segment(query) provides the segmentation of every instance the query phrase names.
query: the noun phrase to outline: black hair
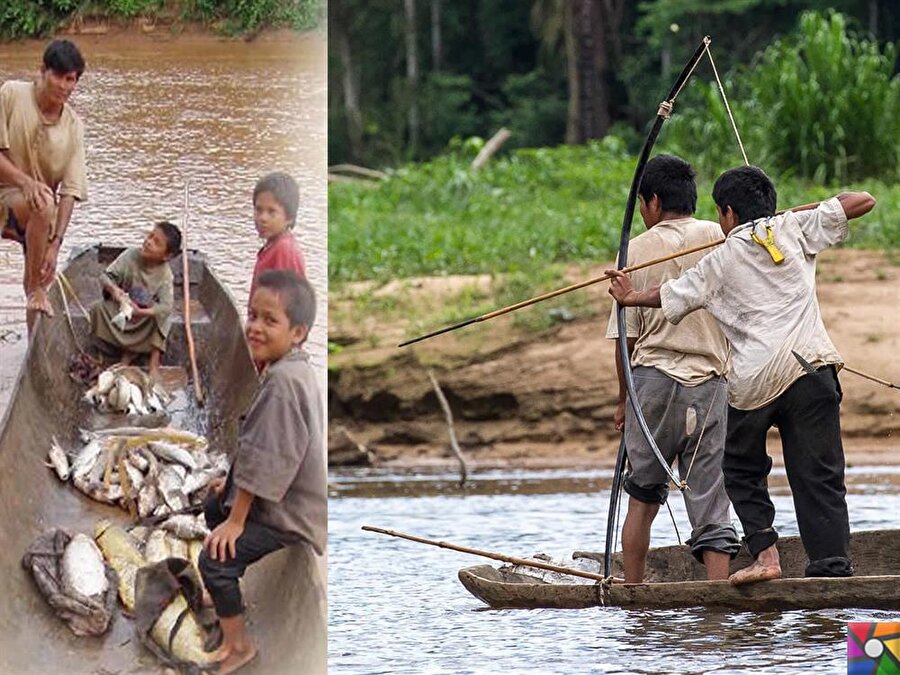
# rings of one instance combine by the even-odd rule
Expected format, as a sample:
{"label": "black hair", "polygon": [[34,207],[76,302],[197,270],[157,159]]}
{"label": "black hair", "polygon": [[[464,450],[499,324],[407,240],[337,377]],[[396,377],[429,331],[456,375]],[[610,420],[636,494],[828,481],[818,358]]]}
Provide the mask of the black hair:
{"label": "black hair", "polygon": [[285,172],[273,172],[263,177],[256,183],[253,193],[253,203],[256,204],[257,197],[264,192],[270,192],[279,204],[284,208],[288,221],[288,226],[292,228],[296,219],[299,203],[299,189],[295,180]]}
{"label": "black hair", "polygon": [[269,288],[279,296],[292,328],[296,326],[304,326],[310,331],[315,321],[316,309],[316,301],[315,292],[312,286],[307,280],[291,270],[270,270],[261,274],[257,281],[257,288]]}
{"label": "black hair", "polygon": [[655,157],[648,161],[639,187],[639,195],[648,203],[655,194],[660,199],[662,210],[678,214],[691,215],[695,212],[697,199],[696,174],[688,162],[676,156],[663,154]]}
{"label": "black hair", "polygon": [[182,240],[182,236],[178,227],[167,221],[162,221],[153,226],[162,232],[167,242],[167,252],[170,256],[174,256],[181,252]]}
{"label": "black hair", "polygon": [[79,80],[85,69],[85,61],[81,53],[75,44],[68,40],[61,39],[59,40],[53,40],[46,48],[43,55],[43,64],[45,68],[52,70],[59,74],[67,74],[71,72],[76,72]]}
{"label": "black hair", "polygon": [[777,196],[775,186],[766,174],[760,168],[753,166],[742,166],[723,172],[716,181],[712,195],[716,204],[724,215],[727,207],[731,208],[737,216],[739,224],[775,215]]}

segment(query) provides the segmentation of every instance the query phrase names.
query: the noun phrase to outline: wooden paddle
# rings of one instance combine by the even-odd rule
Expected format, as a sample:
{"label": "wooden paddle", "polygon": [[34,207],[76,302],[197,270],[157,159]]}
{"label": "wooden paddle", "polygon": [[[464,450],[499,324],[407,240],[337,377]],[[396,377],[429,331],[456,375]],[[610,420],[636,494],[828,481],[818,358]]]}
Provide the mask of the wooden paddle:
{"label": "wooden paddle", "polygon": [[491,552],[456,545],[441,541],[431,540],[390,530],[364,525],[361,530],[388,535],[438,547],[488,558],[516,565],[526,566],[580,577],[603,582],[606,578],[601,575],[533,560],[522,559]]}
{"label": "wooden paddle", "polygon": [[189,217],[189,183],[186,181],[184,192],[184,206],[182,236],[183,299],[184,325],[195,395],[197,401],[200,406],[204,406],[204,398],[197,366],[194,341],[191,324],[190,297],[189,253],[187,248]]}

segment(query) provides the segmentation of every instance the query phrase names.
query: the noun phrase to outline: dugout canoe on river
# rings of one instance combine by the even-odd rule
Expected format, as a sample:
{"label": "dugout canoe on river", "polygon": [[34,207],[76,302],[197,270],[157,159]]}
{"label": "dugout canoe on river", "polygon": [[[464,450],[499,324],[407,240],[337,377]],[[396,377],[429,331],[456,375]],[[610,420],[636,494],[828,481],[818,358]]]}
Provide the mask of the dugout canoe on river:
{"label": "dugout canoe on river", "polygon": [[[840,608],[900,609],[900,529],[852,532],[850,546],[855,576],[847,578],[802,578],[807,559],[798,536],[780,537],[778,544],[784,579],[734,587],[726,581],[706,581],[705,568],[692,557],[688,546],[670,546],[651,549],[647,559],[646,583],[635,584],[592,582],[582,579],[580,583],[556,582],[533,576],[523,567],[481,565],[460,569],[458,576],[465,588],[492,608],[558,608],[573,609],[600,606],[658,609],[667,609],[700,606],[746,611]],[[744,549],[732,563],[732,572],[750,564],[749,554]],[[621,554],[615,554],[612,568],[614,577],[622,575]],[[585,557],[603,560],[602,554],[580,554]],[[603,569],[599,562],[593,572],[598,573]]]}
{"label": "dugout canoe on river", "polygon": [[[83,389],[68,377],[68,363],[77,348],[65,316],[58,283],[50,293],[56,317],[39,319],[0,430],[0,670],[4,673],[74,673],[129,672],[158,668],[158,661],[139,645],[131,621],[119,614],[104,637],[78,638],[53,614],[19,561],[26,549],[39,534],[54,527],[92,535],[96,521],[104,517],[125,525],[129,517],[123,510],[90,500],[69,485],[61,483],[45,462],[53,435],[65,447],[77,446],[79,428],[94,429],[110,425],[109,417],[93,412],[82,399]],[[173,425],[208,436],[211,446],[234,451],[238,420],[255,392],[257,378],[244,338],[238,312],[230,296],[200,255],[190,254],[191,318],[200,375],[207,402],[202,408],[193,403],[193,393],[183,386],[181,407],[173,413]],[[261,651],[248,672],[324,672],[325,659],[325,588],[320,563],[303,547],[293,547],[272,555],[249,571],[244,586],[250,628]],[[64,273],[85,308],[100,299],[99,274],[123,249],[96,246],[73,255]],[[176,278],[176,314],[163,363],[168,373],[180,373],[184,383],[190,370],[185,343],[180,256],[171,262]],[[77,304],[69,299],[73,327],[80,344],[87,345],[88,321]]]}

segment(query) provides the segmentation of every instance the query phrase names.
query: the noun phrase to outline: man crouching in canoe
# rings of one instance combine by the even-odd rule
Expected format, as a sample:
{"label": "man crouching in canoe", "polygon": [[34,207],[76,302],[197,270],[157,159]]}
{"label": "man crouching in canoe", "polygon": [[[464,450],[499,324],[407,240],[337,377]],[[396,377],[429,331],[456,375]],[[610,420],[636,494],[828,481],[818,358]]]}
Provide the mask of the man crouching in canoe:
{"label": "man crouching in canoe", "polygon": [[[708,579],[727,579],[730,561],[740,550],[740,540],[730,520],[730,504],[723,485],[722,464],[727,408],[725,373],[728,355],[727,343],[713,316],[700,309],[674,327],[658,309],[634,308],[626,310],[626,328],[637,397],[665,460],[671,464],[677,457],[680,473],[691,488],[683,493],[693,532],[688,542],[695,557],[706,565]],[[697,197],[695,173],[689,164],[676,156],[659,155],[648,162],[639,189],[640,213],[648,230],[630,242],[628,265],[633,265],[689,247],[705,244],[721,238],[718,224],[693,218]],[[622,535],[625,583],[642,582],[653,520],[668,496],[667,476],[641,432],[630,406],[626,406],[626,394],[619,349],[615,352],[620,385],[615,427],[623,433],[630,468],[623,485],[630,498]],[[632,283],[641,289],[677,278],[712,249],[708,249],[632,273]],[[617,312],[613,305],[606,338],[618,338]]]}
{"label": "man crouching in canoe", "polygon": [[21,243],[25,254],[24,288],[27,300],[26,313],[29,332],[38,313],[53,314],[45,288],[54,280],[58,254],[76,202],[87,198],[83,128],[80,118],[67,103],[85,68],[84,59],[75,45],[67,40],[55,40],[46,48],[38,82],[7,81],[0,88],[0,229],[3,237]]}
{"label": "man crouching in canoe", "polygon": [[[725,242],[679,278],[637,292],[626,275],[613,271],[610,293],[624,306],[660,307],[667,320],[676,324],[694,311],[704,307],[719,323],[732,348],[733,359],[728,382],[728,427],[723,465],[726,490],[741,521],[746,545],[755,562],[729,577],[734,585],[779,578],[782,574],[776,544],[778,535],[774,528],[775,510],[768,493],[767,478],[773,463],[766,450],[766,433],[775,424],[779,429],[786,473],[792,490],[799,531],[808,559],[805,576],[849,577],[853,572],[849,555],[849,527],[839,415],[841,390],[836,371],[842,362],[825,329],[816,298],[815,267],[817,253],[848,238],[848,220],[862,216],[874,208],[875,200],[866,192],[842,194],[813,206],[775,216],[776,192],[771,180],[758,167],[742,167],[723,172],[712,190]],[[792,353],[793,349],[817,369],[808,375]]]}
{"label": "man crouching in canoe", "polygon": [[215,485],[205,507],[205,518],[212,531],[207,537],[198,564],[222,627],[224,641],[214,659],[220,662],[219,673],[231,673],[253,659],[257,650],[246,629],[239,581],[249,565],[282,547],[305,542],[322,555],[327,537],[326,458],[323,431],[325,417],[315,371],[301,347],[313,325],[316,306],[312,285],[291,271],[273,270],[261,274],[250,301],[246,334],[254,362],[264,365],[263,379],[248,412],[242,420],[235,459],[226,481]]}

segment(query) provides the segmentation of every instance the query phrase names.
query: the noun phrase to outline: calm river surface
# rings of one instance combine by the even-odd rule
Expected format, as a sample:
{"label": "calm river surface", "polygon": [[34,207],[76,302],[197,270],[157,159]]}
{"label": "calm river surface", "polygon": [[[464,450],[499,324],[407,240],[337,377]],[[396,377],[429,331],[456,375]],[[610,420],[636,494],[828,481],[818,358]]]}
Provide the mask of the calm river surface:
{"label": "calm river surface", "polygon": [[[285,170],[295,177],[301,189],[296,233],[306,258],[309,277],[319,293],[318,321],[308,348],[324,371],[326,337],[326,76],[325,37],[320,34],[279,33],[250,43],[204,36],[161,39],[133,35],[72,38],[84,53],[88,67],[70,101],[85,123],[89,201],[76,207],[60,260],[61,265],[73,247],[99,242],[136,246],[152,223],[165,218],[182,225],[184,184],[189,181],[191,192],[189,246],[204,251],[241,308],[245,307],[256,253],[260,245],[253,226],[252,190],[257,179],[269,171]],[[0,45],[0,80],[33,78],[38,71],[45,43]],[[0,247],[0,283],[20,282],[22,259],[14,244],[4,240]],[[7,323],[12,309],[8,299],[3,302]]]}
{"label": "calm river surface", "polygon": [[[336,673],[520,673],[846,673],[846,621],[900,619],[895,613],[853,609],[755,614],[703,610],[634,611],[614,608],[575,610],[489,610],[456,580],[457,569],[489,560],[361,531],[359,526],[368,524],[521,557],[542,551],[558,559],[576,549],[603,550],[610,471],[588,472],[489,472],[476,477],[476,487],[461,497],[448,474],[422,477],[344,473],[332,477],[329,510],[329,671]],[[900,527],[900,468],[861,468],[848,470],[850,518],[852,530]],[[783,534],[796,534],[792,504],[782,473],[773,476],[773,497],[778,512],[776,525]],[[677,543],[671,522],[663,510],[654,525],[653,545]],[[681,498],[670,499],[681,534],[686,538],[689,527]]]}

